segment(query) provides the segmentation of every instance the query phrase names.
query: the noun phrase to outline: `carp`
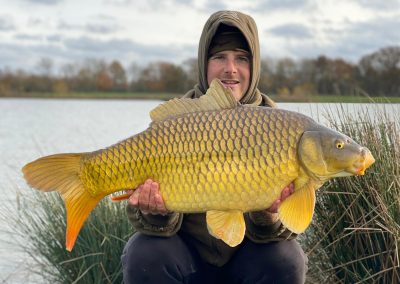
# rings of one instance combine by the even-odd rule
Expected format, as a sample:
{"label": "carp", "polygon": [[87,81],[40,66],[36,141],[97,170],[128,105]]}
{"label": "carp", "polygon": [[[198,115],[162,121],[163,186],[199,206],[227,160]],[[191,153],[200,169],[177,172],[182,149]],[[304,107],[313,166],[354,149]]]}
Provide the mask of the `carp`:
{"label": "carp", "polygon": [[22,170],[27,183],[33,188],[43,191],[56,191],[61,194],[64,200],[67,214],[66,249],[71,251],[81,228],[90,213],[102,198],[116,192],[136,188],[150,178],[160,183],[160,193],[169,211],[187,213],[205,212],[209,233],[232,247],[241,243],[245,234],[244,212],[262,210],[270,207],[280,196],[282,189],[293,181],[295,190],[278,208],[278,216],[285,227],[296,233],[303,233],[312,221],[315,202],[315,192],[323,183],[332,178],[363,174],[375,161],[369,150],[359,145],[347,136],[322,125],[305,115],[281,109],[241,105],[237,103],[230,90],[225,88],[217,78],[211,84],[206,94],[198,99],[174,99],[160,105],[150,112],[152,122],[146,130],[105,149],[84,153],[56,154],[40,158],[24,166]]}

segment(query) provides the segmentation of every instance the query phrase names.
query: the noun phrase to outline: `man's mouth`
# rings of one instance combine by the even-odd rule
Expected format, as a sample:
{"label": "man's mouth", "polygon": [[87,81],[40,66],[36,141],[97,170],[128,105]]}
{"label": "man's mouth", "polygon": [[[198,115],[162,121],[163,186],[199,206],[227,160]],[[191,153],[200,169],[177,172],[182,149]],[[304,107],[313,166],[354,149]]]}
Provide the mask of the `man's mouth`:
{"label": "man's mouth", "polygon": [[240,83],[238,80],[226,79],[228,80],[221,80],[221,81],[225,87],[233,87]]}

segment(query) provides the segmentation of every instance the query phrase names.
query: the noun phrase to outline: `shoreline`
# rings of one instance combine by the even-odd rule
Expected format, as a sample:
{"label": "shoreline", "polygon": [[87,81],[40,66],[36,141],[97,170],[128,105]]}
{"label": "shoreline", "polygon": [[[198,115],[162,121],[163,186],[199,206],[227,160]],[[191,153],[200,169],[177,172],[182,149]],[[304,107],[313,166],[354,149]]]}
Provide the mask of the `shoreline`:
{"label": "shoreline", "polygon": [[[159,100],[166,101],[174,98],[178,98],[182,96],[182,94],[165,93],[150,93],[146,92],[140,93],[89,93],[71,93],[65,94],[43,93],[27,93],[11,96],[4,96],[0,95],[0,99],[70,99],[77,100],[75,99],[90,100]],[[400,103],[400,97],[377,97],[355,96],[320,95],[299,97],[285,96],[285,97],[274,95],[268,95],[272,100],[278,103],[378,103],[395,104]]]}

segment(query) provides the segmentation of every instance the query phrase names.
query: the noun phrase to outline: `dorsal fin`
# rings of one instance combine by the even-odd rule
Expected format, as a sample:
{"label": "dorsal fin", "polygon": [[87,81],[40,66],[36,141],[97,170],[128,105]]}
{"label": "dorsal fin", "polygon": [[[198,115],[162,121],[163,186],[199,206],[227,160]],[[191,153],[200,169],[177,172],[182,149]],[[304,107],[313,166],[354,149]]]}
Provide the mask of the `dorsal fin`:
{"label": "dorsal fin", "polygon": [[153,121],[159,121],[171,117],[183,114],[195,112],[200,111],[210,111],[215,110],[235,108],[237,106],[237,102],[234,97],[231,90],[224,87],[220,80],[215,79],[211,82],[210,86],[205,95],[201,96],[200,98],[192,99],[188,98],[174,99],[171,100],[158,106],[150,112],[150,116]]}

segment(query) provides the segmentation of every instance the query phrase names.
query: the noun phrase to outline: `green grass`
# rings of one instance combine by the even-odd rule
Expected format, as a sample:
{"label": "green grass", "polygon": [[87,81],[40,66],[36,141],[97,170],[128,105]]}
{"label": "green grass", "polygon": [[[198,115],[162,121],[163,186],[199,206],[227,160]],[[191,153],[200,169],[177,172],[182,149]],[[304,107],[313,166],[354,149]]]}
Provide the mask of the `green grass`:
{"label": "green grass", "polygon": [[341,121],[334,121],[330,115],[333,127],[348,135],[370,149],[376,160],[375,164],[367,171],[366,176],[335,179],[324,186],[318,193],[313,224],[306,234],[302,236],[303,242],[310,260],[310,270],[308,274],[311,283],[400,283],[399,251],[400,247],[400,140],[399,117],[389,118],[384,111],[378,111],[374,120],[365,109],[357,114],[345,112],[342,108],[332,110],[332,113],[340,112]]}
{"label": "green grass", "polygon": [[93,211],[84,225],[79,235],[72,252],[65,251],[65,212],[63,202],[57,193],[44,193],[34,191],[29,197],[22,198],[17,216],[8,216],[15,225],[15,232],[25,237],[25,241],[19,245],[29,254],[38,268],[31,272],[39,275],[49,283],[122,283],[122,269],[120,259],[124,245],[133,233],[132,227],[129,223],[125,211],[126,202],[113,202],[108,199],[103,200]]}

